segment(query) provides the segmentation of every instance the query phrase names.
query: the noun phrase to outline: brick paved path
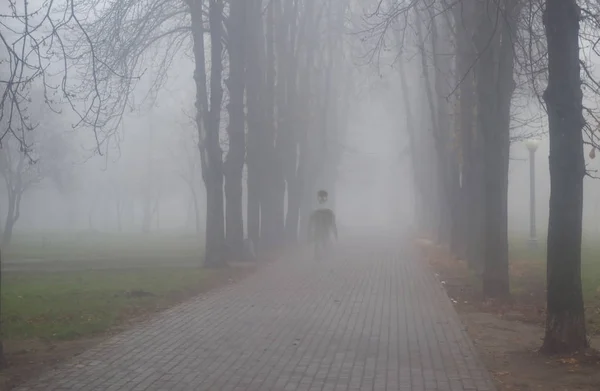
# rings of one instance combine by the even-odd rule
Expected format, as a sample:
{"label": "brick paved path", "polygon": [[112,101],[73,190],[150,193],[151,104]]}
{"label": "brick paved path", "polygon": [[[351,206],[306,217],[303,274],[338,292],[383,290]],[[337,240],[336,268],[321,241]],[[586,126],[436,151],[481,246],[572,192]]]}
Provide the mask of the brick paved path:
{"label": "brick paved path", "polygon": [[241,282],[191,301],[167,311],[153,320],[118,336],[83,354],[73,361],[19,389],[24,390],[155,390],[173,391],[180,390],[330,391],[339,390],[453,390],[493,390],[488,374],[479,363],[473,348],[440,284],[425,266],[384,240],[353,240],[338,248],[336,258],[319,263],[306,259],[291,259],[272,264]]}

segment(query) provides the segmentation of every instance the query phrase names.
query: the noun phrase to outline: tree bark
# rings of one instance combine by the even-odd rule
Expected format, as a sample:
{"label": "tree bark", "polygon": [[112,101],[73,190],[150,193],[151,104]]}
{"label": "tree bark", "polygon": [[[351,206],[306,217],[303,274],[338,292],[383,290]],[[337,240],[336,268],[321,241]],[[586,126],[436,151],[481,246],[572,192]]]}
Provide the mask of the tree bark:
{"label": "tree bark", "polygon": [[545,336],[541,351],[550,354],[563,354],[576,352],[588,346],[586,331],[581,279],[581,252],[583,196],[583,181],[585,173],[582,130],[584,125],[579,56],[579,26],[580,10],[575,0],[546,0],[544,22],[548,46],[548,85],[543,97],[547,108],[549,124],[550,146],[549,159],[551,186],[547,249],[547,312]]}
{"label": "tree bark", "polygon": [[230,12],[228,28],[229,76],[226,82],[229,92],[229,103],[227,108],[229,113],[229,124],[227,129],[229,137],[229,150],[224,165],[226,208],[226,238],[228,254],[232,259],[241,259],[243,254],[243,242],[244,236],[242,202],[242,176],[245,159],[245,121],[244,106],[245,76],[245,47],[246,0],[232,0],[230,7]]}
{"label": "tree bark", "polygon": [[247,7],[248,17],[247,30],[248,40],[246,56],[247,60],[246,83],[247,105],[247,124],[248,128],[246,160],[248,173],[247,184],[247,226],[248,236],[258,249],[261,236],[261,200],[263,196],[265,175],[263,171],[265,165],[265,157],[261,147],[264,139],[265,125],[265,104],[264,100],[265,76],[265,40],[262,13],[262,0],[250,0]]}
{"label": "tree bark", "polygon": [[219,139],[221,105],[223,97],[222,82],[222,38],[223,0],[210,0],[209,5],[209,23],[211,38],[211,53],[210,100],[208,94],[206,75],[203,17],[202,0],[187,0],[191,10],[192,32],[194,43],[193,48],[196,68],[194,74],[194,78],[196,86],[196,122],[199,134],[199,147],[202,165],[202,174],[206,189],[206,206],[205,255],[204,264],[208,267],[219,267],[224,265],[224,255],[225,237],[224,217],[222,152]]}
{"label": "tree bark", "polygon": [[4,228],[2,236],[2,248],[6,249],[9,246],[13,236],[14,227],[20,216],[20,205],[22,197],[24,190],[21,186],[21,179],[17,179],[16,188],[8,188],[9,195],[7,216],[6,216]]}
{"label": "tree bark", "polygon": [[[4,368],[6,367],[6,363],[4,351],[3,336],[2,338],[3,333],[2,331],[3,329],[2,324],[3,318],[3,311],[2,300],[0,300],[0,369]],[[3,249],[0,249],[0,298],[2,293],[2,285],[3,277],[2,272],[3,266],[1,253]]]}
{"label": "tree bark", "polygon": [[276,147],[276,137],[277,131],[275,123],[276,119],[276,89],[275,24],[275,4],[272,0],[267,6],[266,29],[266,56],[265,61],[266,75],[263,93],[260,99],[264,102],[262,106],[264,110],[259,150],[261,155],[259,172],[260,180],[261,239],[260,244],[262,249],[271,250],[281,243],[284,232],[284,211],[285,185],[281,163]]}
{"label": "tree bark", "polygon": [[482,202],[483,194],[482,155],[481,137],[477,130],[475,120],[477,103],[475,91],[476,85],[472,67],[477,61],[476,53],[473,47],[472,37],[475,32],[473,20],[474,16],[474,4],[461,3],[453,7],[456,33],[457,70],[456,81],[458,88],[458,134],[460,141],[460,167],[461,179],[460,188],[461,198],[458,206],[461,216],[458,229],[460,243],[458,250],[458,256],[468,261],[471,268],[481,272],[483,263],[482,247],[483,215]]}
{"label": "tree bark", "polygon": [[476,68],[478,110],[477,115],[478,133],[482,136],[483,164],[483,205],[484,214],[483,237],[484,249],[482,254],[484,259],[483,278],[483,295],[492,298],[505,298],[510,294],[509,287],[507,213],[508,172],[510,124],[510,105],[514,89],[513,72],[514,59],[513,54],[514,20],[516,16],[516,2],[512,0],[505,0],[492,6],[481,3],[478,12],[478,24],[475,42],[479,57]]}

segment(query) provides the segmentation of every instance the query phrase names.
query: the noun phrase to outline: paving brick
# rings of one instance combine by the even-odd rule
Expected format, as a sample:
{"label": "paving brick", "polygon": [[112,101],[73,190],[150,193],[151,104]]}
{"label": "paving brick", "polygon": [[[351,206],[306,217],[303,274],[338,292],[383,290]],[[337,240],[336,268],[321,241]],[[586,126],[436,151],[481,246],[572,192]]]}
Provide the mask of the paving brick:
{"label": "paving brick", "polygon": [[426,265],[420,262],[396,241],[381,237],[367,239],[356,237],[339,245],[335,258],[320,262],[311,261],[310,256],[297,256],[274,263],[244,280],[172,308],[151,320],[113,338],[60,367],[22,386],[16,391],[61,390],[133,390],[312,391],[365,390],[374,391],[419,390],[428,391],[465,390],[490,391],[494,388],[440,283]]}

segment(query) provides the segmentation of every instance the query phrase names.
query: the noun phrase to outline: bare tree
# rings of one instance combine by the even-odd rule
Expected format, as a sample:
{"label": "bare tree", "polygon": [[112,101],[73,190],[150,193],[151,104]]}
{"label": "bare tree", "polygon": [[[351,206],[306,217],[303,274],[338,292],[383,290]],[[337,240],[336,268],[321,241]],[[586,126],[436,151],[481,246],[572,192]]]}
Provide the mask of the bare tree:
{"label": "bare tree", "polygon": [[0,173],[3,177],[8,197],[8,204],[3,233],[1,247],[6,250],[11,241],[14,227],[20,217],[22,197],[26,191],[42,180],[42,176],[39,170],[39,166],[28,159],[20,150],[14,141],[9,141],[4,143],[3,147],[0,151]]}
{"label": "bare tree", "polygon": [[547,309],[546,332],[542,349],[545,353],[572,353],[588,346],[581,283],[581,257],[583,190],[585,171],[582,130],[585,125],[582,99],[579,51],[579,26],[580,10],[575,0],[546,0],[544,18],[548,47],[548,84],[543,96],[548,111],[550,142],[550,169],[551,181],[550,210],[548,230]]}
{"label": "bare tree", "polygon": [[246,63],[245,59],[247,0],[231,0],[229,8],[229,16],[227,20],[227,51],[229,55],[229,74],[225,83],[229,92],[229,102],[227,106],[229,117],[229,122],[227,130],[229,138],[229,148],[223,168],[225,177],[226,216],[226,238],[229,257],[236,259],[241,259],[243,255],[243,245],[244,233],[242,203],[242,175],[246,153],[244,100],[245,92],[245,79]]}

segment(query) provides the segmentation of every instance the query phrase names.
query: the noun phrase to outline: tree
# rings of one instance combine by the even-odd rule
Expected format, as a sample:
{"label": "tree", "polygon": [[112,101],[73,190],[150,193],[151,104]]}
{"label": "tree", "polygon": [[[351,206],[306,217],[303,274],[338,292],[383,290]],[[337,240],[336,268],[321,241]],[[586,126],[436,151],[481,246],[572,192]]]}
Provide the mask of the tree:
{"label": "tree", "polygon": [[[429,162],[419,165],[413,163],[415,187],[421,191],[417,198],[426,205],[420,206],[422,223],[425,232],[450,249],[454,255],[467,259],[472,267],[482,274],[483,291],[486,296],[497,298],[509,295],[507,207],[509,151],[513,102],[517,29],[521,6],[518,0],[505,0],[493,3],[485,2],[462,2],[450,3],[444,0],[432,2],[390,2],[377,8],[366,18],[369,22],[364,32],[373,42],[372,58],[379,57],[381,52],[387,52],[386,35],[391,28],[400,60],[406,59],[412,39],[418,51],[422,75],[424,106],[429,116],[424,125],[430,129],[411,130],[410,139],[414,154],[430,156]],[[430,133],[431,137],[424,135],[416,136],[415,132]],[[411,109],[405,102],[408,117]]]}
{"label": "tree", "polygon": [[200,146],[202,161],[202,173],[206,188],[207,221],[206,225],[205,258],[205,265],[212,267],[221,267],[224,262],[225,235],[224,228],[223,181],[223,169],[222,152],[219,140],[219,134],[221,118],[221,106],[223,98],[222,77],[223,0],[209,0],[209,28],[211,40],[211,49],[210,98],[207,92],[204,44],[204,35],[202,5],[203,1],[195,0],[189,0],[192,22],[192,34],[194,42],[194,54],[196,69],[194,75],[197,87],[196,98],[197,117],[196,121],[200,137]]}
{"label": "tree", "polygon": [[[189,191],[190,199],[190,206],[193,211],[194,220],[196,232],[199,236],[202,232],[202,217],[201,198],[200,194],[201,190],[198,186],[202,186],[201,177],[201,165],[199,152],[197,146],[198,144],[197,131],[186,124],[182,124],[180,137],[178,141],[177,149],[173,151],[173,156],[178,158],[182,157],[181,164],[178,168],[178,172],[180,177],[185,184]],[[193,139],[193,143],[189,142]]]}
{"label": "tree", "polygon": [[484,210],[483,238],[484,248],[482,255],[484,260],[483,277],[483,292],[485,296],[495,298],[507,297],[509,292],[508,245],[508,216],[507,212],[508,194],[508,170],[509,160],[511,103],[515,85],[513,78],[514,68],[514,47],[516,32],[516,18],[519,10],[517,0],[504,0],[492,6],[481,3],[477,12],[478,23],[475,42],[478,58],[475,68],[476,90],[478,105],[477,119],[478,133],[482,138],[483,160],[483,200]]}
{"label": "tree", "polygon": [[546,0],[544,19],[548,48],[548,84],[543,96],[548,111],[550,143],[550,168],[551,184],[547,258],[547,307],[546,330],[542,351],[549,354],[575,352],[589,346],[586,334],[581,278],[581,257],[583,190],[583,181],[585,173],[582,130],[585,124],[583,113],[583,97],[581,86],[579,47],[579,28],[580,10],[575,0]]}
{"label": "tree", "polygon": [[1,248],[6,249],[11,241],[14,227],[20,217],[21,205],[23,194],[33,186],[42,180],[42,175],[37,164],[30,161],[28,157],[24,155],[14,141],[7,141],[0,150],[0,173],[3,177],[8,197],[8,202],[4,228],[2,237]]}
{"label": "tree", "polygon": [[242,176],[246,153],[244,100],[245,90],[245,80],[246,62],[245,57],[247,4],[247,0],[231,0],[229,10],[229,17],[227,21],[227,50],[229,54],[229,75],[225,83],[229,92],[229,102],[227,106],[229,114],[229,122],[227,130],[229,138],[229,148],[223,168],[225,179],[226,217],[226,236],[228,255],[234,259],[241,259],[243,255],[243,243],[244,235],[242,201]]}
{"label": "tree", "polygon": [[247,12],[246,35],[247,35],[246,54],[247,69],[245,75],[246,79],[247,135],[246,151],[247,179],[247,228],[248,236],[256,246],[260,241],[261,209],[261,192],[262,188],[261,177],[261,171],[264,166],[263,161],[264,157],[261,152],[262,137],[264,120],[264,104],[263,95],[265,80],[264,64],[265,50],[262,14],[262,0],[249,0],[246,8]]}
{"label": "tree", "polygon": [[[0,174],[3,178],[8,200],[2,239],[1,248],[6,249],[11,241],[14,228],[20,217],[22,201],[25,193],[44,180],[50,180],[60,191],[68,187],[72,177],[72,166],[69,161],[72,151],[66,139],[61,132],[57,121],[53,121],[50,114],[46,113],[43,125],[36,126],[34,130],[29,131],[23,141],[12,138],[5,139],[0,149]],[[28,145],[29,151],[26,155],[22,149],[23,144]]]}

